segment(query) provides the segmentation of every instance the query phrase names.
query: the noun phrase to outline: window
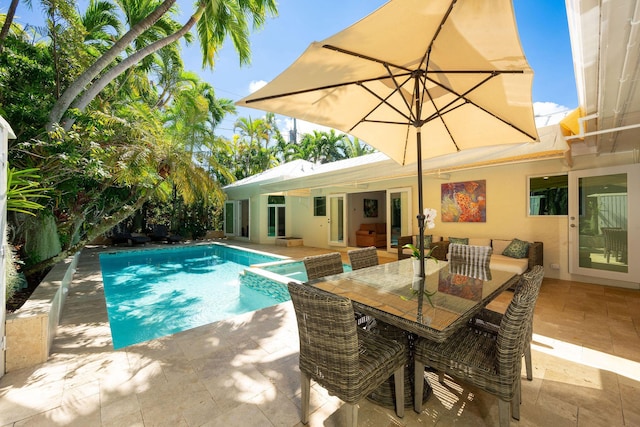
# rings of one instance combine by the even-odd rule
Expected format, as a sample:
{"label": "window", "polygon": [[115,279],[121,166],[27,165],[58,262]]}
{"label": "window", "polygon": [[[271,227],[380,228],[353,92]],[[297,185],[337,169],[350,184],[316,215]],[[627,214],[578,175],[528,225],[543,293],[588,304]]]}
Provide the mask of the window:
{"label": "window", "polygon": [[326,216],[326,197],[322,196],[324,197],[314,197],[314,216]]}
{"label": "window", "polygon": [[529,178],[529,198],[528,215],[533,216],[568,215],[568,175],[564,174],[562,175],[548,175]]}

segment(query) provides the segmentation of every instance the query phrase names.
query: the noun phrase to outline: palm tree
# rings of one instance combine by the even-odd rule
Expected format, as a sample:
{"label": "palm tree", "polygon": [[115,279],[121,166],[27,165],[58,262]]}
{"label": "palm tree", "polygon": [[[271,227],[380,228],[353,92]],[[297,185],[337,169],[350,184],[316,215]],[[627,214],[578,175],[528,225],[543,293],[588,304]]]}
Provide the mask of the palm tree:
{"label": "palm tree", "polygon": [[[253,28],[259,28],[264,24],[267,14],[277,14],[276,0],[200,0],[195,12],[183,27],[169,36],[148,45],[132,54],[107,71],[98,80],[92,81],[102,72],[125,50],[128,45],[140,36],[171,9],[176,0],[165,0],[148,15],[137,23],[91,66],[68,87],[51,110],[48,127],[61,120],[70,105],[82,111],[97,94],[119,75],[142,60],[147,56],[185,36],[196,23],[203,56],[203,65],[213,67],[215,53],[229,35],[239,55],[241,63],[247,63],[249,58],[248,19],[252,20]],[[85,88],[88,89],[78,98]]]}
{"label": "palm tree", "polygon": [[[5,16],[5,19],[1,30],[0,31],[0,54],[4,48],[4,42],[9,33],[11,28],[13,24],[13,20],[20,0],[11,0],[9,7]],[[31,6],[31,2],[28,0],[27,3],[30,8]]]}
{"label": "palm tree", "polygon": [[82,23],[86,31],[84,41],[92,56],[98,57],[106,51],[121,34],[123,27],[117,15],[117,10],[114,4],[103,0],[90,0],[89,5],[81,17]]}
{"label": "palm tree", "polygon": [[370,146],[366,144],[361,142],[358,138],[349,139],[348,137],[343,139],[343,148],[345,155],[349,158],[357,157],[368,154],[375,153],[373,152],[377,151]]}
{"label": "palm tree", "polygon": [[344,146],[343,141],[349,138],[344,134],[336,134],[333,129],[328,132],[323,132],[314,130],[312,134],[304,134],[301,139],[300,146],[299,157],[315,163],[327,163],[343,159],[347,157],[343,149]]}

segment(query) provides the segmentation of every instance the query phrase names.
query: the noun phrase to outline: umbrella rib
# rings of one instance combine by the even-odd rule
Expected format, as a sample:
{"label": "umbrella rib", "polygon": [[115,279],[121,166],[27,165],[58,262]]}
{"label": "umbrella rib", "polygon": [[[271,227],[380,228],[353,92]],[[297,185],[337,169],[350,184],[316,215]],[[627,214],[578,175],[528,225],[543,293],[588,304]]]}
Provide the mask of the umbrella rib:
{"label": "umbrella rib", "polygon": [[372,62],[378,63],[383,65],[386,67],[391,66],[410,73],[412,72],[412,70],[403,66],[398,65],[372,57],[355,52],[340,48],[336,46],[326,44],[321,47],[331,50],[348,55],[352,56]]}
{"label": "umbrella rib", "polygon": [[427,77],[429,81],[457,96],[457,99],[454,100],[441,109],[436,108],[436,112],[428,118],[422,121],[423,124],[443,115],[441,114],[446,114],[465,104],[459,105],[448,111],[442,112],[447,108],[454,104],[456,102],[461,99],[465,101],[465,103],[469,103],[507,125],[530,138],[534,140],[538,139],[529,133],[510,122],[489,111],[485,108],[466,97],[468,94],[500,74],[507,73],[523,73],[523,71],[516,71],[508,70],[506,71],[491,71],[489,76],[462,94],[459,94],[452,89],[434,80]]}
{"label": "umbrella rib", "polygon": [[441,108],[437,108],[431,96],[426,89],[426,84],[423,85],[424,91],[428,94],[431,101],[434,107],[435,111],[432,115],[422,121],[423,124],[428,122],[434,119],[444,113],[445,114],[454,110],[444,111],[454,104],[460,100],[462,100],[466,103],[472,101],[467,98],[466,95],[483,85],[497,75],[492,72],[491,74],[474,86],[465,92],[460,94],[451,88],[439,82],[428,77],[425,79],[454,95],[457,97],[446,105]]}
{"label": "umbrella rib", "polygon": [[[358,85],[368,92],[381,102],[377,105],[370,111],[366,114],[355,124],[350,128],[349,132],[356,128],[360,123],[366,122],[385,123],[392,124],[401,123],[396,122],[388,121],[390,122],[385,121],[369,120],[365,118],[373,113],[381,105],[386,105],[390,108],[395,111],[407,120],[411,122],[411,117],[406,115],[406,114],[391,104],[386,101],[395,93],[400,90],[394,76],[392,75],[392,79],[396,88],[395,90],[391,92],[388,96],[384,98],[379,95],[369,88],[363,84]],[[407,106],[410,112],[411,108]]]}
{"label": "umbrella rib", "polygon": [[[361,85],[368,82],[377,81],[389,78],[386,74],[382,76],[369,78],[367,79],[363,79],[322,86],[282,93],[268,96],[245,100],[245,103],[248,104],[268,100],[281,98],[289,96],[296,95],[318,91],[337,88],[351,85],[356,84]],[[407,75],[403,73],[403,74],[396,75],[399,77]]]}

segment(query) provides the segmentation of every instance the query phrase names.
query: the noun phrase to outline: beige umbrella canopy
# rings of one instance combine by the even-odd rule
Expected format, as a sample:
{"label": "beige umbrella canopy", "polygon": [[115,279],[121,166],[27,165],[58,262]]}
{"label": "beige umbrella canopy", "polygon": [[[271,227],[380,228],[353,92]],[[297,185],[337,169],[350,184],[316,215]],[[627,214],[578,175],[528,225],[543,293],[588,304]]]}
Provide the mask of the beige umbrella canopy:
{"label": "beige umbrella canopy", "polygon": [[320,42],[315,42],[288,68],[262,89],[240,100],[236,104],[294,117],[340,130],[359,138],[403,165],[417,163],[418,176],[420,245],[422,255],[424,227],[421,159],[453,153],[464,149],[503,144],[538,141],[531,99],[533,73],[526,60],[519,39],[511,0],[393,0],[346,29]]}

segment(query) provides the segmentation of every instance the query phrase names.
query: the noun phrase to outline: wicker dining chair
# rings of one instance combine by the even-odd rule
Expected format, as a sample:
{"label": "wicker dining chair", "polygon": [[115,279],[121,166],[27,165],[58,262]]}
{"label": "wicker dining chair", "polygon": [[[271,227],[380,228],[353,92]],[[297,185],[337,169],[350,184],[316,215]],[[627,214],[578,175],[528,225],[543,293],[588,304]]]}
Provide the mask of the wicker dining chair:
{"label": "wicker dining chair", "polygon": [[303,261],[306,271],[308,280],[313,280],[330,275],[343,273],[344,269],[341,256],[339,252],[335,252],[331,253],[304,257]]}
{"label": "wicker dining chair", "polygon": [[[524,281],[532,281],[531,286],[527,285],[518,287],[502,319],[497,335],[484,332],[471,326],[462,327],[441,344],[421,338],[415,343],[415,396],[419,396],[422,391],[425,365],[475,386],[499,398],[499,418],[501,427],[509,426],[510,415],[519,420],[521,362],[528,331],[527,323],[532,315],[540,287],[533,275]],[[422,400],[414,399],[414,410],[421,412]]]}
{"label": "wicker dining chair", "polygon": [[[478,314],[474,316],[470,322],[472,326],[497,335],[504,314],[484,307]],[[536,265],[529,271],[523,274],[516,288],[523,286],[527,286],[539,289],[541,285],[544,275],[544,269],[541,265]],[[533,326],[533,315],[527,323],[527,329],[526,342],[524,348],[524,355],[526,370],[526,377],[530,382],[533,378],[531,354],[531,346]]]}
{"label": "wicker dining chair", "polygon": [[399,417],[404,417],[404,366],[406,362],[405,347],[399,343],[356,327],[352,302],[348,298],[327,292],[313,286],[299,283],[289,283],[288,287],[296,314],[300,345],[299,366],[301,374],[301,420],[304,425],[309,421],[310,380],[313,380],[349,405],[348,420],[347,425],[357,426],[358,407],[357,403],[393,375],[395,384],[396,412]]}
{"label": "wicker dining chair", "polygon": [[378,257],[377,248],[372,246],[371,247],[349,250],[347,253],[351,264],[352,270],[356,270],[369,267],[376,266],[379,264]]}
{"label": "wicker dining chair", "polygon": [[483,280],[491,280],[491,274],[489,266],[492,249],[490,246],[464,245],[460,244],[450,244],[447,258],[449,262],[450,271],[454,274],[459,274]]}

